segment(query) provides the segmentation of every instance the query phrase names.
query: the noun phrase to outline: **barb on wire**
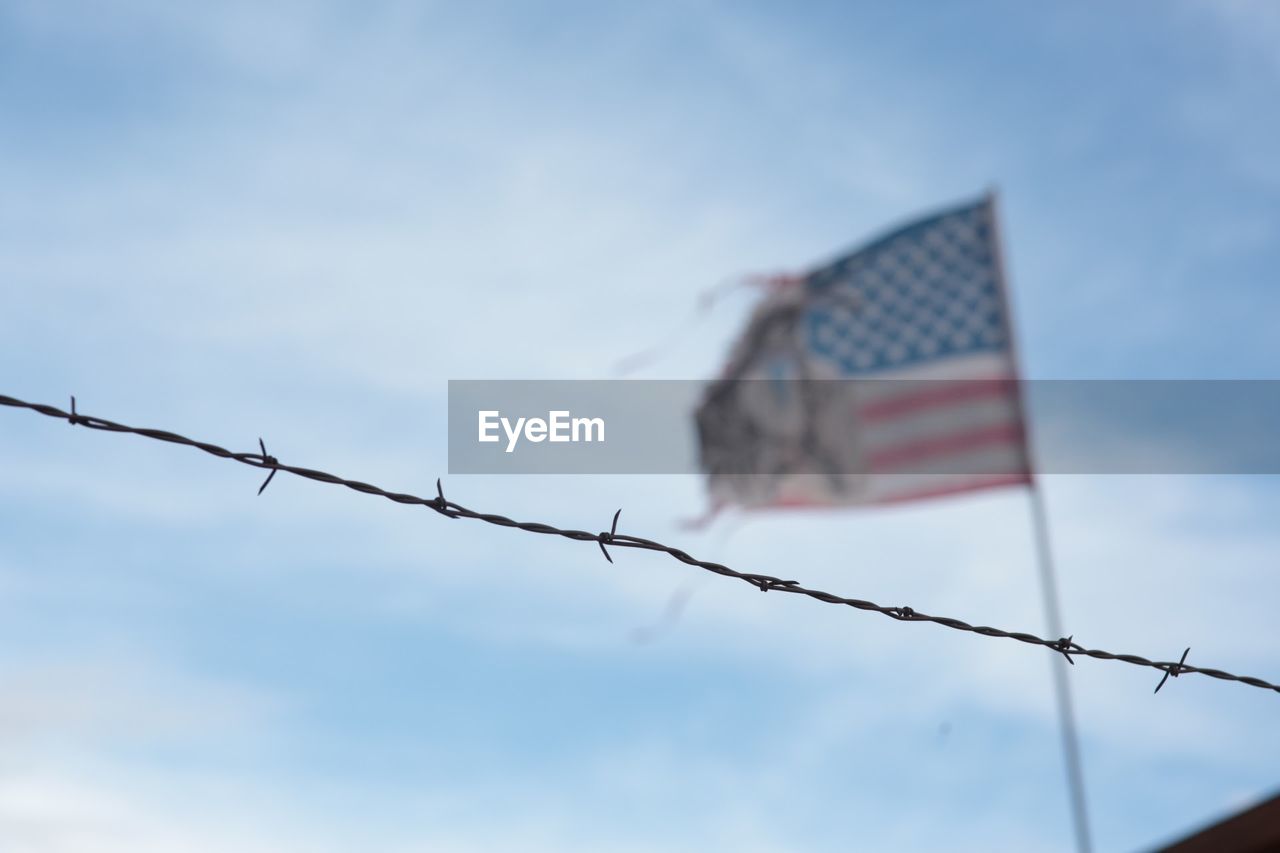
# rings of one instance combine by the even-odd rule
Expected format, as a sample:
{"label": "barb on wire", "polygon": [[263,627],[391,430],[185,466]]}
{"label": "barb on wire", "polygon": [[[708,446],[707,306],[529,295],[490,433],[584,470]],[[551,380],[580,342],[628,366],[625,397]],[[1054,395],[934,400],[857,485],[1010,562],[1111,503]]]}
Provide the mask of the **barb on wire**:
{"label": "barb on wire", "polygon": [[622,510],[620,507],[613,517],[611,527],[609,531],[598,534],[597,539],[600,549],[608,562],[613,563],[613,559],[604,545],[612,542],[616,533],[618,521]]}
{"label": "barb on wire", "polygon": [[522,522],[500,515],[480,512],[446,499],[439,479],[436,497],[430,498],[388,491],[378,486],[316,470],[285,464],[268,455],[260,438],[260,453],[242,453],[161,430],[131,427],[100,418],[77,414],[73,397],[71,413],[46,404],[30,403],[0,394],[0,405],[28,410],[96,430],[134,434],[151,439],[192,447],[214,456],[271,471],[262,489],[278,471],[384,498],[402,504],[423,506],[449,518],[466,518],[502,527],[597,544],[611,564],[613,560],[605,546],[661,552],[683,563],[719,575],[744,581],[763,591],[773,590],[806,596],[819,602],[879,613],[900,621],[927,622],[987,637],[1008,639],[1043,647],[1064,655],[1073,665],[1072,655],[1122,662],[1165,672],[1156,693],[1169,677],[1196,673],[1220,680],[1236,682],[1279,693],[1280,686],[1258,678],[1185,663],[1189,647],[1179,662],[1155,661],[1139,656],[1086,648],[1068,637],[1053,640],[1026,633],[970,624],[955,618],[928,614],[903,606],[886,606],[802,586],[798,581],[739,571],[719,563],[697,559],[681,549],[649,539],[616,532],[621,510],[616,511],[609,532],[593,533],[536,522]]}
{"label": "barb on wire", "polygon": [[278,460],[267,453],[263,439],[260,437],[259,442],[263,467],[270,467],[270,472],[265,480],[260,487],[257,493],[260,496],[273,479],[277,472],[278,468]]}
{"label": "barb on wire", "polygon": [[1071,656],[1074,652],[1076,647],[1073,641],[1073,636],[1069,636],[1060,639],[1052,645],[1055,651],[1060,652],[1069,664],[1074,665],[1075,663]]}
{"label": "barb on wire", "polygon": [[1165,671],[1164,675],[1155,689],[1152,693],[1158,693],[1170,676],[1177,678],[1180,672],[1186,671],[1185,662],[1191,648],[1187,647],[1184,651],[1179,661],[1175,664],[1170,665]]}

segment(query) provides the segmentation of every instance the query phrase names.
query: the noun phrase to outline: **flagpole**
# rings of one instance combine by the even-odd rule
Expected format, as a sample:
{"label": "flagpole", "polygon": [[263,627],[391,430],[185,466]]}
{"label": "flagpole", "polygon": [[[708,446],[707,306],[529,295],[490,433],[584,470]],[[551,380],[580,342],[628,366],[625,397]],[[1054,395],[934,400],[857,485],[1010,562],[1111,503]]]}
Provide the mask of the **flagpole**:
{"label": "flagpole", "polygon": [[[1067,671],[1068,661],[1057,654],[1050,656],[1050,661],[1076,846],[1079,853],[1090,853],[1092,846],[1085,790],[1083,768],[1080,754],[1071,689]],[[1034,471],[1034,458],[1031,447],[1030,424],[1026,411],[1025,396],[1020,385],[1017,398],[1027,436],[1027,460],[1030,479],[1028,491],[1044,615],[1050,637],[1064,637],[1061,612],[1044,495]],[[995,265],[1006,308],[1005,325],[1008,345],[1017,373],[1021,375],[1018,351],[1009,313],[1011,308],[997,208],[997,192],[993,189],[988,192],[988,211],[995,252]]]}

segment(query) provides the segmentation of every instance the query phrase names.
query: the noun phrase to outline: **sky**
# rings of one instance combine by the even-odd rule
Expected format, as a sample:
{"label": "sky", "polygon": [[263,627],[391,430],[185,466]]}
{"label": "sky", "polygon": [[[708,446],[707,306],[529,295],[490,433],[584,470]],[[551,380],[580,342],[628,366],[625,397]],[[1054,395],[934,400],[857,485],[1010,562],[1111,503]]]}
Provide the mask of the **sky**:
{"label": "sky", "polygon": [[[670,339],[643,378],[711,378],[752,303],[737,291],[693,324],[699,294],[738,274],[803,269],[909,217],[999,188],[1024,375],[1040,379],[1277,379],[1280,229],[1280,7],[1258,2],[686,3],[61,3],[3,0],[0,25],[0,393],[174,431],[250,452],[260,436],[281,460],[426,495],[441,475],[450,498],[485,511],[595,531],[623,507],[620,530],[673,542],[698,556],[863,598],[1035,633],[1043,630],[1025,490],[1010,489],[891,509],[727,516],[701,532],[679,526],[705,505],[695,476],[550,477],[447,476],[447,380],[611,378],[618,359]],[[258,498],[258,473],[185,449],[0,411],[0,849],[21,853],[149,851],[582,851],[1071,850],[1047,652],[758,591],[654,555],[541,537],[460,521],[282,475]],[[1044,477],[1067,630],[1092,647],[1189,662],[1278,679],[1275,479],[1168,475]],[[1241,685],[1184,676],[1153,695],[1157,672],[1089,659],[1071,669],[1097,850],[1150,849],[1280,789],[1276,696]]]}

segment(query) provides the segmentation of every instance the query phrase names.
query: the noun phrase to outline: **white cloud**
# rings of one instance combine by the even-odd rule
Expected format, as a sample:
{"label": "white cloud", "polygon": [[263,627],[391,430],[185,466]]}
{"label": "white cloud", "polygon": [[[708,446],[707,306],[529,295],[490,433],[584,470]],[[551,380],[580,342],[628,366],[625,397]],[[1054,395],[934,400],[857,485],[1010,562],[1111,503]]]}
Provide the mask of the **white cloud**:
{"label": "white cloud", "polygon": [[12,650],[0,658],[0,678],[6,687],[0,697],[0,739],[5,755],[0,768],[57,744],[93,750],[109,743],[152,744],[182,742],[198,739],[212,740],[234,733],[238,736],[264,728],[280,711],[280,700],[253,689],[200,677],[173,665],[150,661],[128,652],[105,654],[79,650],[73,655],[19,654]]}

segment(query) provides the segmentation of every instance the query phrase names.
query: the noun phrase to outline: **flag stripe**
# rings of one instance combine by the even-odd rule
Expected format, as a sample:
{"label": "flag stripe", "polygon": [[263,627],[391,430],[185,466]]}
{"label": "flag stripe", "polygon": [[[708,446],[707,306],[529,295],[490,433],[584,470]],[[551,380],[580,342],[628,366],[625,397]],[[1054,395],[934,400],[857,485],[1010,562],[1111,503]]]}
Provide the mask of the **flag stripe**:
{"label": "flag stripe", "polygon": [[[863,426],[858,432],[858,444],[864,453],[872,453],[905,444],[932,439],[959,432],[966,432],[1004,424],[1017,423],[1021,421],[1016,401],[1004,398],[956,404],[943,408],[922,411],[897,419]],[[858,424],[859,410],[855,406],[852,423]]]}
{"label": "flag stripe", "polygon": [[866,462],[871,470],[878,473],[900,469],[911,465],[964,451],[1000,445],[1021,446],[1025,431],[1020,423],[1006,423],[925,439],[887,448],[868,454]]}
{"label": "flag stripe", "polygon": [[959,482],[948,483],[944,481],[932,486],[916,490],[888,494],[877,499],[875,503],[889,505],[923,499],[939,497],[965,492],[1005,486],[1030,484],[1033,480],[1029,471],[1011,474],[981,477],[963,480]]}
{"label": "flag stripe", "polygon": [[[1016,380],[1007,376],[992,379],[936,380],[890,380],[893,384],[902,386],[906,393],[864,403],[859,408],[860,417],[867,423],[888,420],[925,410],[978,400],[1012,398],[1017,389]],[[917,383],[921,388],[913,388]]]}

